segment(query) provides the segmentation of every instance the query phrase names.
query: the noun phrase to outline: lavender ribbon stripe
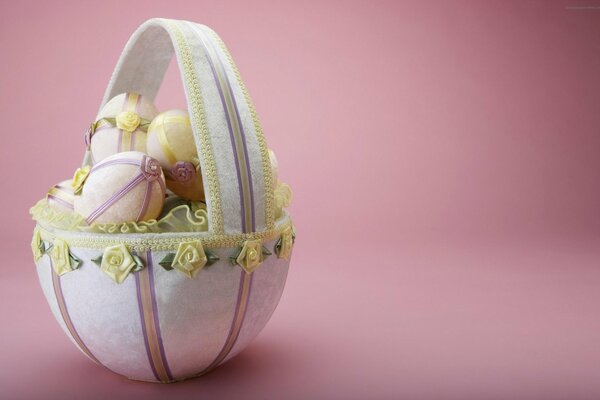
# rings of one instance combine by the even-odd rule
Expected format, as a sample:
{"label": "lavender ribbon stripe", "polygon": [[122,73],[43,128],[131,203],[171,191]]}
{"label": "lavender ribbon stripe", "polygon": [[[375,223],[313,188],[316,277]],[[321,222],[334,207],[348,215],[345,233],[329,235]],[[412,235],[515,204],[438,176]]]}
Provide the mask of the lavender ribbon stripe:
{"label": "lavender ribbon stripe", "polygon": [[146,213],[148,206],[152,190],[152,184],[151,182],[147,182],[145,191],[143,204],[136,218],[136,222],[137,221],[141,220],[144,214]]}
{"label": "lavender ribbon stripe", "polygon": [[103,204],[90,214],[86,220],[87,223],[90,224],[96,219],[105,211],[117,201],[128,193],[132,189],[137,185],[143,181],[144,181],[144,177],[143,173],[139,173],[131,180],[117,192],[107,200]]}
{"label": "lavender ribbon stripe", "polygon": [[120,159],[118,160],[112,160],[101,162],[97,164],[91,169],[90,174],[94,172],[107,166],[119,164],[131,165],[140,166],[140,160],[132,159]]}
{"label": "lavender ribbon stripe", "polygon": [[90,176],[94,172],[107,166],[120,164],[127,165],[134,165],[140,167],[140,172],[136,175],[120,189],[95,210],[85,220],[89,224],[93,223],[99,216],[141,182],[146,181],[147,183],[145,191],[144,200],[141,208],[136,218],[136,222],[142,218],[146,212],[149,204],[152,190],[152,183],[157,180],[164,196],[165,190],[164,182],[160,178],[160,166],[156,160],[144,155],[141,160],[131,159],[118,159],[103,162],[94,166],[90,172]]}
{"label": "lavender ribbon stripe", "polygon": [[57,202],[68,208],[72,210],[74,208],[73,205],[62,199],[58,197],[49,194],[48,193],[47,198]]}

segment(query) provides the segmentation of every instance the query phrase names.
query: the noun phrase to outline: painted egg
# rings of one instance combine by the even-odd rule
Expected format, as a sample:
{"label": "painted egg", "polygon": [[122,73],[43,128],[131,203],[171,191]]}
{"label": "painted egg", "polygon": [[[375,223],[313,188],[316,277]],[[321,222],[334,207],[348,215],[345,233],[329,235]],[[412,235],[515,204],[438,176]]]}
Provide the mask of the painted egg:
{"label": "painted egg", "polygon": [[46,197],[47,199],[47,204],[51,207],[57,210],[64,211],[73,211],[74,205],[74,197],[75,197],[72,186],[72,180],[65,180],[51,187],[48,192]]}
{"label": "painted egg", "polygon": [[75,193],[80,193],[75,196],[74,211],[83,216],[88,224],[99,223],[118,223],[156,219],[160,214],[165,200],[165,186],[164,177],[158,161],[140,152],[131,151],[115,154],[94,165],[90,170],[79,169],[74,178],[74,187]]}
{"label": "painted egg", "polygon": [[114,97],[103,106],[86,139],[89,145],[93,164],[98,162],[114,154],[129,151],[146,152],[146,131],[151,121],[158,113],[153,103],[145,97],[135,93],[124,93]]}
{"label": "painted egg", "polygon": [[187,200],[201,201],[205,199],[201,173],[199,169],[199,161],[190,120],[186,112],[179,110],[169,110],[159,114],[152,122],[148,129],[147,142],[147,153],[152,157],[158,160],[164,170],[167,187],[175,194]]}

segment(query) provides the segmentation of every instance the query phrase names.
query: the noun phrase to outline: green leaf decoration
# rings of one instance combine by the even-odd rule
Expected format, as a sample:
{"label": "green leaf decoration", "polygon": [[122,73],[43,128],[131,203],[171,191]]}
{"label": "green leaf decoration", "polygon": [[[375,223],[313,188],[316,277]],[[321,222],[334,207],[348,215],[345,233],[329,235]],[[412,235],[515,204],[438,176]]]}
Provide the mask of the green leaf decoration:
{"label": "green leaf decoration", "polygon": [[[282,232],[282,234],[276,242],[275,247],[274,245],[274,250],[278,258],[282,258],[289,259],[289,255],[293,246],[295,242],[295,232],[293,228],[291,228],[291,232],[287,229]],[[291,240],[291,243],[288,243],[288,240]]]}
{"label": "green leaf decoration", "polygon": [[76,269],[77,269],[81,266],[82,262],[81,260],[69,251],[69,254],[70,264],[73,270]]}
{"label": "green leaf decoration", "polygon": [[[133,260],[134,258],[135,264],[136,264],[132,270],[132,271],[136,272],[144,268],[144,264],[142,259],[138,256],[136,255],[132,255]],[[102,254],[97,257],[91,260],[93,262],[101,268],[103,256]]]}
{"label": "green leaf decoration", "polygon": [[40,242],[38,246],[38,248],[41,252],[42,255],[46,253],[49,249],[51,246],[47,248],[46,247],[45,242],[42,240],[40,240]]}
{"label": "green leaf decoration", "polygon": [[265,259],[272,254],[265,246],[262,246],[262,255],[264,256],[263,259]]}
{"label": "green leaf decoration", "polygon": [[[91,133],[94,134],[96,130],[99,123],[103,121],[106,122],[114,127],[116,126],[116,117],[106,117],[101,119],[96,122],[91,124]],[[141,119],[141,121],[137,128],[142,130],[145,132],[147,132],[149,126],[151,122],[151,121],[145,119]]]}
{"label": "green leaf decoration", "polygon": [[237,249],[235,253],[231,256],[229,258],[232,265],[237,265],[237,259],[239,256],[243,248],[241,247]]}
{"label": "green leaf decoration", "polygon": [[205,254],[207,259],[207,261],[206,265],[209,266],[217,262],[220,258],[212,252],[205,250]]}
{"label": "green leaf decoration", "polygon": [[166,255],[159,263],[165,270],[169,271],[173,269],[172,264],[174,260],[175,256],[175,253],[167,253]]}
{"label": "green leaf decoration", "polygon": [[136,255],[132,255],[132,257],[134,260],[136,264],[132,270],[132,271],[136,272],[139,271],[144,268],[144,264],[142,259],[138,256]]}
{"label": "green leaf decoration", "polygon": [[93,262],[100,267],[102,263],[102,254],[97,257],[91,260]]}

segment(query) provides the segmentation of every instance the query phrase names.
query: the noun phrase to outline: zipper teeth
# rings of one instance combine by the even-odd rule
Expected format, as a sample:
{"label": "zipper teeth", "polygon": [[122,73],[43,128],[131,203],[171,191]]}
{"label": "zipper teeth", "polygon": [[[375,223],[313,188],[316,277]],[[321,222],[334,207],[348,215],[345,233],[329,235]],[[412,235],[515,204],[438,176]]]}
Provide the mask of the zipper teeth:
{"label": "zipper teeth", "polygon": [[[63,239],[69,246],[81,248],[100,249],[119,244],[126,244],[131,251],[162,251],[177,250],[180,243],[193,239],[200,240],[205,248],[228,248],[241,247],[246,240],[254,240],[259,239],[264,242],[272,240],[280,236],[285,229],[292,226],[292,221],[287,215],[282,223],[271,230],[245,234],[213,235],[207,234],[205,238],[196,233],[182,233],[167,237],[159,237],[165,234],[140,234],[136,237],[121,237],[125,234],[110,234],[90,235],[82,233],[47,229],[42,225],[38,225],[42,239],[46,241],[53,241],[57,238]],[[139,237],[144,235],[148,235],[153,237]]]}

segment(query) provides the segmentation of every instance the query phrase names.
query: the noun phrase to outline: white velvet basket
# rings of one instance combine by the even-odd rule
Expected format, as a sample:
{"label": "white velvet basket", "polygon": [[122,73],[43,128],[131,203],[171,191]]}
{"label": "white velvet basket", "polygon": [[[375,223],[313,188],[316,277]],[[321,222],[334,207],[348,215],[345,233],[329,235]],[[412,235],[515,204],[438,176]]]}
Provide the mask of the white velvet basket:
{"label": "white velvet basket", "polygon": [[[265,325],[276,308],[286,281],[294,234],[291,220],[285,212],[276,219],[273,181],[267,147],[258,120],[239,74],[224,44],[214,32],[205,26],[185,21],[153,19],[141,25],[128,42],[118,62],[102,104],[121,92],[137,92],[154,100],[173,54],[175,54],[184,86],[204,183],[209,231],[200,233],[98,234],[59,229],[39,221],[35,229],[33,247],[40,283],[51,309],[62,328],[77,347],[94,362],[116,373],[135,380],[158,382],[171,382],[202,375],[242,351]],[[93,262],[109,248],[121,248],[144,263],[140,270],[130,272],[120,284],[111,279]],[[191,278],[178,270],[162,268],[159,261],[176,256],[187,249],[193,249],[212,262],[205,265]],[[57,273],[56,263],[63,263],[65,258],[79,262],[79,267],[65,273]]]}

